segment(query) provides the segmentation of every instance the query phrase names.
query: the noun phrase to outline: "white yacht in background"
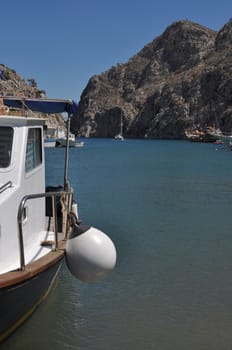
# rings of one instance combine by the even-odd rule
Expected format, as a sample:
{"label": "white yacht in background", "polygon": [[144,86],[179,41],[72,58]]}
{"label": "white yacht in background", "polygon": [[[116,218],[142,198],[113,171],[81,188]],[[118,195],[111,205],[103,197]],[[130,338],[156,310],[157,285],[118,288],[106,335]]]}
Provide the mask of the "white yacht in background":
{"label": "white yacht in background", "polygon": [[121,112],[120,121],[120,130],[119,134],[115,135],[115,139],[122,141],[124,140],[123,131],[123,116]]}

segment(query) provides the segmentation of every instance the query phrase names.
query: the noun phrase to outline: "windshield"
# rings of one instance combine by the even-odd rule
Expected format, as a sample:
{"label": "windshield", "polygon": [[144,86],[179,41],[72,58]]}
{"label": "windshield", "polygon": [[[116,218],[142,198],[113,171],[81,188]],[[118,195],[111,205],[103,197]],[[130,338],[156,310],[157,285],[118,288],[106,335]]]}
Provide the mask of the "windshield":
{"label": "windshield", "polygon": [[5,168],[9,166],[11,161],[12,146],[13,140],[13,129],[10,127],[4,127],[0,126],[0,168]]}

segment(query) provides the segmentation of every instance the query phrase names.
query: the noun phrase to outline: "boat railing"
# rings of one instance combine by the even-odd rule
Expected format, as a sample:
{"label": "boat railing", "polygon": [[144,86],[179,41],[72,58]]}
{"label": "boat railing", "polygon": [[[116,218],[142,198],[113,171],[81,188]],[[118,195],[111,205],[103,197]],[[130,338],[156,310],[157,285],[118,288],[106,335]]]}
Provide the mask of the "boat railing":
{"label": "boat railing", "polygon": [[18,223],[18,236],[19,240],[20,260],[20,269],[25,271],[25,256],[24,251],[23,228],[23,222],[25,213],[25,209],[26,203],[30,200],[42,198],[51,198],[52,204],[52,214],[54,222],[54,249],[52,250],[57,250],[58,246],[58,232],[57,213],[57,209],[56,200],[58,197],[62,201],[63,213],[62,212],[64,225],[63,227],[64,237],[65,238],[67,237],[68,223],[67,217],[71,209],[72,200],[73,196],[73,191],[70,189],[66,191],[48,192],[35,194],[25,195],[22,199],[19,206],[17,219]]}
{"label": "boat railing", "polygon": [[11,187],[12,187],[12,181],[8,181],[8,182],[4,184],[4,185],[0,187],[0,193],[4,192],[5,190]]}

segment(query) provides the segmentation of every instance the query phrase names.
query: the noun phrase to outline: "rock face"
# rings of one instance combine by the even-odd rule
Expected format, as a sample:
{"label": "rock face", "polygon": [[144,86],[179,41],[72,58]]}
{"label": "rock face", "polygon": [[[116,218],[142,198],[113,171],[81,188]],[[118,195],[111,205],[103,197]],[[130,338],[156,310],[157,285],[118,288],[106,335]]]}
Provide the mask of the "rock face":
{"label": "rock face", "polygon": [[[11,69],[3,64],[0,64],[0,96],[20,96],[30,98],[46,98],[46,91],[38,89],[36,81],[32,78],[27,80],[23,79],[15,70]],[[53,127],[60,126],[64,127],[64,120],[62,116],[63,115],[56,114],[52,115],[43,115],[47,120],[46,124]]]}
{"label": "rock face", "polygon": [[125,137],[181,139],[185,137],[185,128],[204,128],[210,126],[214,126],[228,132],[232,130],[232,19],[218,32],[214,31],[195,23],[188,21],[175,22],[166,29],[163,34],[156,38],[126,63],[115,66],[100,75],[93,76],[89,81],[81,96],[77,113],[71,122],[72,131],[81,136],[92,137],[113,137],[119,133],[121,114],[123,118],[123,132]]}
{"label": "rock face", "polygon": [[16,71],[2,64],[0,64],[0,94],[3,96],[20,96],[18,95],[24,96],[30,98],[40,98],[45,97],[46,94],[44,90],[40,90],[38,89],[36,81],[32,78],[27,80],[27,81],[20,76]]}

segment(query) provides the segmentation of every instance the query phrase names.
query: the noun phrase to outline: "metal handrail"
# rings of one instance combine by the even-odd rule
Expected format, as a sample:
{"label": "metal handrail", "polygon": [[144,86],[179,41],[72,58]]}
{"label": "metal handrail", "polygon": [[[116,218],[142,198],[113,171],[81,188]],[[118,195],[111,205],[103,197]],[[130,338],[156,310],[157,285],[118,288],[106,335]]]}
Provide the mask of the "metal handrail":
{"label": "metal handrail", "polygon": [[4,184],[4,185],[0,187],[0,193],[4,192],[6,189],[12,187],[12,181],[8,181],[8,182]]}
{"label": "metal handrail", "polygon": [[[69,208],[63,215],[67,216],[70,209],[70,205],[73,193],[71,189],[68,191],[49,192],[43,193],[33,194],[29,195],[25,195],[22,199],[19,206],[17,218],[18,226],[18,237],[19,241],[20,259],[20,268],[21,270],[25,270],[25,256],[24,251],[23,230],[22,226],[23,222],[23,215],[25,206],[27,201],[29,200],[41,198],[51,197],[52,199],[52,209],[54,221],[54,236],[55,250],[57,249],[58,245],[58,237],[57,222],[56,201],[55,202],[56,197],[68,196],[68,204]],[[66,222],[67,224],[67,219]]]}

